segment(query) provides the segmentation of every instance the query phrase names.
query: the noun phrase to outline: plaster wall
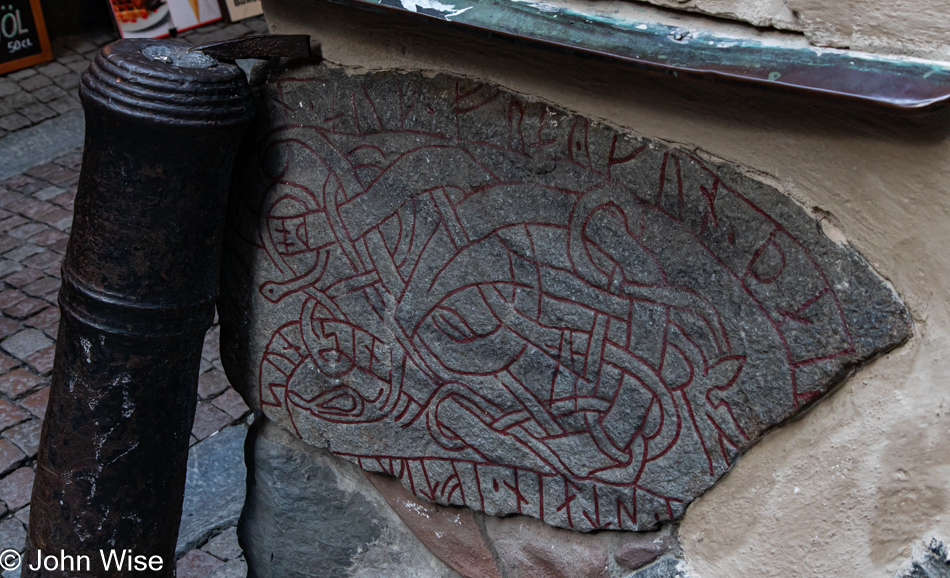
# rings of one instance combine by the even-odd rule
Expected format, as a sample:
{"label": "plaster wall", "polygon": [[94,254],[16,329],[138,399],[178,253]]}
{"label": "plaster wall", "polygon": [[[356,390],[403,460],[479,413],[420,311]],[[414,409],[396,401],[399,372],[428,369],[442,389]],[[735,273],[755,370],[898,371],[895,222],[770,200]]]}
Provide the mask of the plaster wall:
{"label": "plaster wall", "polygon": [[950,52],[946,31],[950,25],[950,12],[941,0],[906,0],[899,2],[883,2],[879,0],[845,0],[834,2],[815,0],[642,0],[658,6],[684,11],[696,12],[727,19],[743,21],[758,27],[770,27],[803,32],[808,41],[817,46],[827,46],[883,53],[912,55],[926,58],[947,59]]}
{"label": "plaster wall", "polygon": [[[696,577],[890,576],[928,530],[950,538],[950,359],[947,346],[950,327],[950,119],[946,113],[914,119],[900,119],[811,103],[784,96],[645,75],[612,65],[471,35],[440,26],[344,8],[314,0],[269,0],[264,9],[274,33],[309,33],[320,43],[325,60],[358,71],[395,69],[451,72],[493,82],[637,134],[690,148],[707,157],[740,164],[752,175],[779,187],[814,213],[832,239],[852,244],[900,294],[915,318],[915,335],[908,344],[870,363],[802,418],[771,433],[750,450],[718,485],[690,506],[680,528],[683,551]],[[928,24],[949,31],[950,23],[934,18]],[[837,3],[843,15],[849,8],[871,2]],[[895,7],[887,18],[901,19]],[[790,0],[790,5],[818,3]]]}

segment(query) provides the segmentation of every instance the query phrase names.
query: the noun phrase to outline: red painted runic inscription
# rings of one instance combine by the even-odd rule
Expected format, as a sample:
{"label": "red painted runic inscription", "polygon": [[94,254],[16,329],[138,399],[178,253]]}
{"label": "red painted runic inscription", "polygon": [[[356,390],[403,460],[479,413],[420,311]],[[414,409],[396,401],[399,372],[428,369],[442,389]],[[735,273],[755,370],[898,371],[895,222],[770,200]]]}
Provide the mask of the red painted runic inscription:
{"label": "red painted runic inscription", "polygon": [[263,338],[252,342],[260,404],[268,417],[367,470],[394,475],[418,496],[436,503],[463,505],[492,514],[522,513],[574,530],[645,529],[680,516],[691,499],[706,490],[757,437],[829,389],[843,368],[857,360],[855,341],[841,301],[849,285],[829,278],[829,263],[844,256],[788,198],[723,166],[711,166],[689,153],[630,136],[491,87],[451,78],[390,74],[354,76],[318,68],[319,78],[282,78],[266,86],[273,130],[263,134],[258,161],[250,168],[260,185],[238,210],[256,279],[250,324]]}

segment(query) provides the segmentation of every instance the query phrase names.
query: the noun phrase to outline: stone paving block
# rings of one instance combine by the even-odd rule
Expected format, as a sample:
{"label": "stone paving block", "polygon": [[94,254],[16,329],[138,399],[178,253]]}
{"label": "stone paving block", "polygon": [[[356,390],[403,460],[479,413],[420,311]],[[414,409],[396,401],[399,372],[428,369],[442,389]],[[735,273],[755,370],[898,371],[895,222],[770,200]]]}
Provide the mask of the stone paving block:
{"label": "stone paving block", "polygon": [[234,390],[234,389],[229,388],[221,395],[213,399],[211,403],[229,415],[234,419],[239,419],[249,411],[248,407],[241,396]]}
{"label": "stone paving block", "polygon": [[31,178],[30,180],[17,187],[16,191],[18,195],[5,196],[2,202],[2,206],[9,211],[21,214],[25,211],[31,211],[39,201],[34,199],[30,199],[27,195],[46,186],[44,183],[37,186],[37,180]]}
{"label": "stone paving block", "polygon": [[50,101],[46,104],[60,115],[71,110],[81,108],[81,103],[76,99],[68,95]]}
{"label": "stone paving block", "polygon": [[[23,288],[23,291],[29,295],[36,297],[47,293],[54,290],[58,290],[60,286],[60,280],[53,277],[45,277],[33,282]],[[51,259],[58,263],[61,262],[61,257],[49,251],[46,255],[51,255]],[[28,263],[32,265],[34,263]]]}
{"label": "stone paving block", "polygon": [[28,91],[21,90],[8,96],[3,99],[4,104],[11,106],[15,110],[33,104],[37,102],[36,98]]}
{"label": "stone paving block", "polygon": [[34,193],[33,192],[33,197],[43,201],[47,201],[58,196],[64,192],[64,189],[55,185],[51,185],[43,189]]}
{"label": "stone paving block", "polygon": [[242,558],[229,561],[215,569],[209,576],[208,578],[246,578],[248,573],[247,565],[243,558]]}
{"label": "stone paving block", "polygon": [[12,306],[2,310],[4,315],[17,319],[23,319],[32,315],[40,311],[49,305],[46,301],[40,299],[28,298]]}
{"label": "stone paving block", "polygon": [[8,232],[8,235],[16,239],[25,239],[41,231],[45,230],[49,227],[42,223],[29,222]]}
{"label": "stone paving block", "polygon": [[19,188],[17,191],[25,195],[30,195],[35,192],[47,186],[46,182],[35,180],[30,183]]}
{"label": "stone paving block", "polygon": [[24,90],[32,92],[43,87],[51,85],[52,81],[48,77],[41,75],[35,75],[33,76],[18,82],[19,86]]}
{"label": "stone paving block", "polygon": [[48,246],[49,249],[61,254],[65,253],[68,242],[68,239],[62,239]]}
{"label": "stone paving block", "polygon": [[0,223],[0,233],[6,232],[29,222],[25,218],[16,215],[5,218]]}
{"label": "stone paving block", "polygon": [[7,251],[11,250],[17,246],[22,241],[12,237],[4,236],[0,238],[0,253],[3,253]]}
{"label": "stone paving block", "polygon": [[63,168],[54,162],[50,162],[32,167],[23,172],[26,174],[33,177],[51,181],[50,177]]}
{"label": "stone paving block", "polygon": [[10,95],[21,90],[18,84],[12,81],[7,78],[0,78],[0,97],[5,97]]}
{"label": "stone paving block", "polygon": [[5,430],[25,421],[31,417],[27,411],[8,401],[0,399],[0,430]]}
{"label": "stone paving block", "polygon": [[68,210],[72,210],[75,198],[76,190],[66,190],[68,191],[50,200],[51,202],[56,204]]}
{"label": "stone paving block", "polygon": [[29,126],[33,123],[27,117],[18,113],[11,113],[0,118],[0,128],[12,132]]}
{"label": "stone paving block", "polygon": [[206,553],[196,549],[189,552],[177,562],[177,578],[207,578],[209,574],[218,567],[223,565],[222,561]]}
{"label": "stone paving block", "polygon": [[[55,205],[43,201],[31,196],[24,199],[23,205],[18,210],[13,208],[22,216],[35,221],[46,222],[42,219],[54,211],[63,211]],[[38,183],[39,187],[45,188],[45,183]]]}
{"label": "stone paving block", "polygon": [[70,70],[56,61],[34,67],[39,74],[49,77],[54,77],[60,75],[69,71]]}
{"label": "stone paving block", "polygon": [[68,239],[68,235],[59,230],[47,227],[47,228],[33,236],[28,238],[27,241],[39,246],[49,246],[59,241]]}
{"label": "stone paving block", "polygon": [[50,388],[48,386],[20,401],[19,405],[40,419],[44,419],[49,399]]}
{"label": "stone paving block", "polygon": [[[20,368],[8,373],[0,377],[0,391],[11,398],[15,399],[28,392],[34,389],[46,380],[25,369]],[[0,430],[6,426],[0,425]]]}
{"label": "stone paving block", "polygon": [[110,31],[107,32],[103,31],[98,32],[87,38],[87,39],[96,46],[90,49],[79,50],[80,53],[86,54],[96,49],[95,47],[101,47],[101,46],[117,39],[114,32]]}
{"label": "stone paving block", "polygon": [[36,329],[25,329],[0,342],[0,347],[7,352],[19,359],[24,359],[28,356],[41,350],[53,344],[53,341]]}
{"label": "stone paving block", "polygon": [[98,45],[89,39],[84,37],[80,37],[76,36],[67,41],[66,46],[78,53],[83,54],[97,50]]}
{"label": "stone paving block", "polygon": [[49,330],[55,330],[58,325],[60,318],[60,312],[58,307],[50,307],[31,317],[24,322],[25,325],[39,329],[44,331]]}
{"label": "stone paving block", "polygon": [[24,116],[34,123],[38,123],[44,120],[57,116],[57,113],[44,104],[38,102],[22,108],[18,111]]}
{"label": "stone paving block", "polygon": [[53,160],[53,162],[61,166],[76,170],[80,169],[82,162],[82,151],[75,151],[61,156]]}
{"label": "stone paving block", "polygon": [[206,333],[204,337],[204,342],[201,356],[209,361],[212,361],[219,357],[219,350],[220,330],[216,327],[214,327]]}
{"label": "stone paving block", "polygon": [[7,290],[0,292],[0,309],[9,307],[25,299],[27,297],[20,292],[14,289],[7,289]]}
{"label": "stone paving block", "polygon": [[28,78],[37,74],[37,72],[31,68],[25,68],[27,69],[22,69],[16,72],[10,73],[6,77],[17,82],[23,79]]}
{"label": "stone paving block", "polygon": [[[51,265],[58,269],[62,262],[63,256],[47,249],[24,260],[23,264],[41,271],[45,271],[49,269]],[[30,284],[31,285],[37,281],[35,281]]]}
{"label": "stone paving block", "polygon": [[[198,440],[203,440],[223,427],[233,421],[230,416],[213,405],[209,402],[198,402],[196,412],[192,433]],[[4,345],[0,342],[0,346]]]}
{"label": "stone paving block", "polygon": [[32,488],[34,476],[33,470],[28,467],[21,467],[4,478],[0,482],[0,497],[10,510],[17,510],[29,504]]}
{"label": "stone paving block", "polygon": [[36,419],[31,419],[8,429],[2,434],[5,438],[9,439],[21,449],[29,458],[33,458],[37,453],[42,424],[42,420]]}
{"label": "stone paving block", "polygon": [[16,332],[21,328],[20,324],[13,320],[5,317],[0,317],[0,339],[4,338]]}
{"label": "stone paving block", "polygon": [[3,257],[9,259],[16,261],[21,261],[35,254],[43,251],[43,249],[31,244],[25,244],[3,254]]}
{"label": "stone paving block", "polygon": [[[71,226],[73,217],[71,212],[66,210],[57,208],[43,215],[39,220],[52,226],[61,231],[68,229]],[[73,176],[78,176],[75,172]]]}
{"label": "stone paving block", "polygon": [[201,374],[198,381],[198,394],[201,399],[206,399],[214,397],[225,391],[229,386],[228,380],[224,372],[216,370],[212,370]]}
{"label": "stone paving block", "polygon": [[29,505],[17,511],[14,515],[14,517],[24,523],[24,525],[28,524],[30,508]]}
{"label": "stone paving block", "polygon": [[42,375],[47,375],[52,371],[55,357],[55,345],[51,345],[26,357],[24,361]]}
{"label": "stone paving block", "polygon": [[10,518],[0,524],[0,548],[5,549],[12,548],[22,553],[25,547],[26,539],[26,531],[23,523],[15,518]]}
{"label": "stone paving block", "polygon": [[65,65],[72,62],[78,62],[76,61],[86,60],[82,55],[75,52],[69,52],[61,55],[57,55],[55,60],[60,63]]}
{"label": "stone paving block", "polygon": [[[38,279],[43,277],[43,273],[35,269],[29,268],[25,268],[8,276],[4,280],[5,282],[16,287],[21,288],[29,284]],[[31,254],[39,252],[40,251],[36,251]]]}
{"label": "stone paving block", "polygon": [[67,66],[70,70],[70,72],[76,75],[80,75],[85,72],[89,65],[91,61],[83,59],[69,63]]}
{"label": "stone paving block", "polygon": [[[64,74],[66,75],[59,76],[53,79],[54,84],[66,90],[72,90],[79,86],[80,82],[80,78],[79,74]],[[79,63],[71,63],[69,67],[77,66]],[[89,65],[84,65],[82,69],[83,71]]]}
{"label": "stone paving block", "polygon": [[33,92],[34,96],[42,103],[47,104],[51,101],[68,96],[68,94],[61,88],[54,85],[47,86]]}
{"label": "stone paving block", "polygon": [[0,474],[5,474],[20,465],[26,458],[26,454],[14,444],[5,438],[0,438]]}
{"label": "stone paving block", "polygon": [[0,373],[4,373],[20,365],[19,361],[7,355],[0,353]]}
{"label": "stone paving block", "polygon": [[237,532],[237,527],[231,527],[212,538],[200,549],[221,560],[226,561],[239,558],[243,553],[238,541]]}

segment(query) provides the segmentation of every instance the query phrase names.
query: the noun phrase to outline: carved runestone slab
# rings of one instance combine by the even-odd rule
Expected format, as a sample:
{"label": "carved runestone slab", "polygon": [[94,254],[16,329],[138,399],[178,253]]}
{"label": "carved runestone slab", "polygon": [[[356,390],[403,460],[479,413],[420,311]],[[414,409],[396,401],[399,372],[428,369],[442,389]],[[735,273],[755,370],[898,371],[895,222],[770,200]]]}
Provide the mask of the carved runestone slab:
{"label": "carved runestone slab", "polygon": [[250,402],[289,431],[370,471],[392,474],[423,500],[471,507],[494,515],[522,513],[565,528],[645,530],[681,516],[691,500],[708,489],[763,432],[794,416],[841,381],[850,368],[908,339],[912,321],[895,294],[855,251],[826,239],[817,222],[784,195],[725,165],[711,165],[687,151],[633,136],[491,86],[448,76],[389,73],[354,75],[319,65],[277,74],[258,90],[262,120],[235,181],[221,309],[230,373]]}

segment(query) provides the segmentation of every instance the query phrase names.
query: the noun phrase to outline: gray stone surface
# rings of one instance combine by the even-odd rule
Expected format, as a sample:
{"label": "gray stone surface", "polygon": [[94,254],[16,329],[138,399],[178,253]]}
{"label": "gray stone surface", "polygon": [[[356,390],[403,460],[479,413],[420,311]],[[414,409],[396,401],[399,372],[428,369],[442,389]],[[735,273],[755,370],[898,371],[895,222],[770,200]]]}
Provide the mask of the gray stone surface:
{"label": "gray stone surface", "polygon": [[224,429],[190,448],[182,518],[176,552],[180,555],[202,543],[216,532],[236,524],[244,504],[247,472],[244,459],[244,442],[247,430],[243,425],[236,425]]}
{"label": "gray stone surface", "polygon": [[221,299],[222,351],[232,382],[248,401],[289,432],[372,471],[395,476],[416,495],[433,503],[462,505],[494,515],[525,514],[573,530],[617,529],[644,530],[681,517],[690,501],[713,485],[749,445],[832,390],[853,367],[909,338],[912,321],[897,297],[856,252],[823,236],[819,224],[792,200],[731,166],[711,164],[693,153],[634,136],[470,80],[399,73],[349,74],[332,68],[301,66],[274,77],[260,89],[259,135],[236,180],[242,185],[229,206],[230,228]]}
{"label": "gray stone surface", "polygon": [[915,544],[912,548],[911,558],[900,566],[894,578],[950,578],[950,550],[945,542],[940,538],[931,534],[926,536],[923,540]]}
{"label": "gray stone surface", "polygon": [[428,551],[405,526],[355,466],[326,452],[306,445],[266,419],[251,429],[248,442],[249,459],[254,460],[253,477],[249,480],[247,502],[239,527],[239,535],[251,578],[328,578],[349,577],[372,578],[387,576],[406,578],[449,578],[458,576]]}
{"label": "gray stone surface", "polygon": [[626,576],[625,578],[692,578],[689,573],[685,562],[678,558],[671,556],[664,556],[651,565],[636,571]]}
{"label": "gray stone surface", "polygon": [[73,110],[34,126],[17,131],[0,139],[0,181],[20,174],[27,168],[46,162],[82,146],[84,137],[84,119],[82,110]]}
{"label": "gray stone surface", "polygon": [[247,563],[242,559],[234,559],[217,568],[210,574],[208,578],[246,578],[248,574]]}

